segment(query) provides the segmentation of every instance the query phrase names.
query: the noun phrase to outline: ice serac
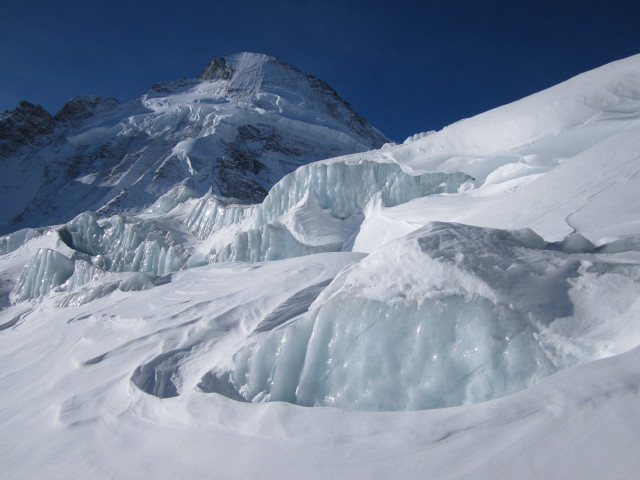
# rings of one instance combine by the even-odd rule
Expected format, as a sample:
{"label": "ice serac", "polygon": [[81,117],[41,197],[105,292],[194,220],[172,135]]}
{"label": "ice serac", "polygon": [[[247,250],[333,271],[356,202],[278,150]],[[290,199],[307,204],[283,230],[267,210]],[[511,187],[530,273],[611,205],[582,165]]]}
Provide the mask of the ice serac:
{"label": "ice serac", "polygon": [[615,266],[602,264],[595,268],[592,260],[583,263],[580,256],[552,249],[531,230],[508,231],[445,223],[433,223],[375,252],[337,277],[317,299],[307,314],[282,328],[265,332],[234,355],[234,368],[218,378],[227,378],[237,395],[248,401],[285,401],[307,406],[331,406],[367,410],[414,410],[461,405],[493,399],[521,390],[559,369],[585,360],[557,351],[557,338],[566,350],[577,330],[583,332],[602,320],[583,320],[584,313],[574,311],[576,296],[589,282],[594,270],[614,272]]}
{"label": "ice serac", "polygon": [[22,229],[0,238],[0,255],[8,254],[19,248],[31,239],[42,235],[43,229],[37,229],[25,228],[27,229]]}
{"label": "ice serac", "polygon": [[13,291],[15,301],[22,301],[38,298],[46,294],[52,289],[62,284],[73,274],[74,266],[74,262],[70,259],[60,253],[50,249],[40,249],[37,253],[25,267],[20,275]]}
{"label": "ice serac", "polygon": [[261,204],[247,207],[228,203],[212,195],[200,199],[192,209],[186,223],[193,233],[208,240],[210,260],[227,261],[231,260],[252,261],[274,260],[307,254],[339,250],[343,248],[362,220],[365,207],[375,196],[388,208],[423,196],[458,192],[461,187],[472,180],[469,176],[459,173],[427,173],[415,176],[405,173],[396,163],[374,162],[356,158],[344,158],[307,165],[286,176],[274,186]]}
{"label": "ice serac", "polygon": [[15,111],[0,113],[0,153],[3,157],[3,175],[0,181],[0,191],[21,192],[10,200],[0,197],[0,235],[21,228],[66,222],[84,211],[97,211],[109,215],[137,212],[155,202],[157,198],[179,185],[193,189],[201,195],[211,191],[218,196],[234,198],[241,203],[258,203],[279,179],[296,168],[310,162],[380,147],[388,140],[359,115],[327,85],[314,77],[301,72],[274,57],[250,52],[214,59],[200,77],[153,85],[145,94],[132,101],[121,103],[114,99],[85,95],[71,99],[59,112],[52,116],[37,106],[23,102]]}
{"label": "ice serac", "polygon": [[90,256],[99,268],[114,272],[145,272],[154,275],[163,275],[179,269],[184,265],[186,258],[184,247],[176,241],[174,232],[166,229],[160,224],[153,220],[138,219],[134,217],[114,216],[98,222],[98,215],[92,212],[85,212],[74,219],[59,230],[60,237],[67,245],[77,251]]}

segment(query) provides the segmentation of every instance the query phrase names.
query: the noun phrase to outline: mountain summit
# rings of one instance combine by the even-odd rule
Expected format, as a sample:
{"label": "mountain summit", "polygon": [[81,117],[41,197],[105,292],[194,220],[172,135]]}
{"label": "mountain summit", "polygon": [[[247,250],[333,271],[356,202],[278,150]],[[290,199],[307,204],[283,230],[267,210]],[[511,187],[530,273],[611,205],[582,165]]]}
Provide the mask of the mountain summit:
{"label": "mountain summit", "polygon": [[339,155],[379,148],[387,139],[344,101],[325,83],[271,56],[254,53],[242,53],[221,58],[213,58],[198,78],[156,84],[137,99],[124,103],[114,99],[85,95],[72,99],[53,117],[38,106],[23,102],[14,110],[0,113],[0,128],[3,134],[0,155],[3,177],[0,181],[0,234],[26,226],[37,226],[65,221],[85,210],[114,213],[139,211],[178,184],[188,186],[193,194],[209,192],[244,203],[260,201],[281,177],[306,163]]}

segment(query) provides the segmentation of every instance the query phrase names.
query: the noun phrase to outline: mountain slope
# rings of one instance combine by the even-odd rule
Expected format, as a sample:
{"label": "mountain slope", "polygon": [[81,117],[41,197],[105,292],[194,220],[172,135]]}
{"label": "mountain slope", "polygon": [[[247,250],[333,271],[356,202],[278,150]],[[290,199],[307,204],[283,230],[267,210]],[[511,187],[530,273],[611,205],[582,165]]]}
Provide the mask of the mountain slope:
{"label": "mountain slope", "polygon": [[113,213],[138,211],[178,184],[189,186],[201,194],[211,190],[217,195],[235,198],[242,202],[260,201],[272,185],[285,174],[308,162],[347,153],[372,149],[382,145],[387,139],[363,119],[326,84],[297,70],[274,57],[260,54],[244,53],[222,58],[214,58],[198,78],[155,85],[138,99],[122,104],[114,99],[85,96],[73,98],[53,117],[39,107],[23,102],[16,110],[1,113],[0,122],[0,162],[3,172],[0,188],[0,232],[8,232],[26,226],[39,226],[66,221],[85,210]]}

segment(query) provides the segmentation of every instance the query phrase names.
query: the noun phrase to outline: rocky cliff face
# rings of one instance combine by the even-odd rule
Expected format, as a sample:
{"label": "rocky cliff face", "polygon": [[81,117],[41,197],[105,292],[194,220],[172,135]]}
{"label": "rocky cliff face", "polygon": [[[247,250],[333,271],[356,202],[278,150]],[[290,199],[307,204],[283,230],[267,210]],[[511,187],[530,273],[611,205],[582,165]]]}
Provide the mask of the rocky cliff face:
{"label": "rocky cliff face", "polygon": [[34,142],[41,137],[53,132],[55,121],[53,117],[45,110],[40,106],[22,100],[14,110],[8,111],[0,112],[0,157],[4,157],[14,152],[24,146]]}
{"label": "rocky cliff face", "polygon": [[344,101],[325,83],[290,66],[274,57],[250,52],[212,60],[199,77],[154,85],[139,98],[125,103],[113,99],[86,95],[74,98],[53,116],[37,105],[23,102],[14,110],[0,113],[0,163],[4,173],[0,183],[0,235],[24,227],[64,222],[86,209],[112,214],[138,211],[175,186],[181,184],[190,186],[201,194],[207,191],[245,203],[259,202],[281,177],[301,165],[321,159],[380,147],[387,139]]}

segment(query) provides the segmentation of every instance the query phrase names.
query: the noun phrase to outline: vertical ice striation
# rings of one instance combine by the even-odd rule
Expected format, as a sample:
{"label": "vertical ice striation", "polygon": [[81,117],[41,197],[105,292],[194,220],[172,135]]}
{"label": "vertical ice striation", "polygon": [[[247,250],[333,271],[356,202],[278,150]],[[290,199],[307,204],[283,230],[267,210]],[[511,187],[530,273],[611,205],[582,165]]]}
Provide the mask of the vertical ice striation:
{"label": "vertical ice striation", "polygon": [[[350,234],[356,230],[359,222],[350,221],[341,227],[337,226],[336,221],[351,220],[362,215],[363,210],[373,196],[378,195],[385,206],[390,207],[424,196],[445,193],[454,193],[471,178],[461,173],[428,173],[416,176],[405,174],[398,164],[348,159],[348,160],[319,162],[301,167],[285,177],[272,188],[262,204],[247,206],[230,204],[211,194],[200,199],[192,209],[186,223],[191,232],[202,238],[215,237],[217,233],[227,229],[218,241],[213,238],[210,260],[215,261],[243,260],[258,261],[279,259],[319,252],[340,250]],[[343,235],[341,240],[318,244],[315,238],[317,231],[332,222],[334,232],[340,230]],[[302,208],[314,210],[315,220],[306,222],[303,228],[296,219],[292,220],[293,212]],[[235,237],[229,242],[229,229],[235,225]],[[313,198],[316,205],[310,205],[309,197]]]}
{"label": "vertical ice striation", "polygon": [[62,284],[73,274],[74,266],[74,262],[65,256],[51,249],[40,249],[37,253],[24,268],[14,288],[13,293],[15,301],[22,301],[39,298],[46,294],[53,288]]}
{"label": "vertical ice striation", "polygon": [[262,223],[268,223],[282,215],[292,207],[301,201],[308,191],[314,192],[322,209],[328,209],[333,217],[345,219],[361,212],[374,194],[379,193],[385,206],[390,207],[404,203],[415,198],[442,193],[456,193],[461,184],[471,178],[461,173],[428,173],[415,176],[405,173],[397,163],[382,163],[364,160],[356,161],[351,160],[319,162],[304,166],[286,176],[277,184],[271,190],[261,206],[258,221]]}
{"label": "vertical ice striation", "polygon": [[579,275],[579,260],[568,254],[547,249],[544,241],[530,230],[508,231],[442,223],[433,223],[376,251],[338,276],[321,294],[306,314],[286,326],[262,333],[235,354],[233,369],[217,377],[228,378],[229,387],[247,401],[285,401],[307,406],[333,406],[366,410],[413,410],[469,404],[500,397],[525,388],[559,368],[539,335],[556,319],[573,315],[569,280]]}
{"label": "vertical ice striation", "polygon": [[33,238],[42,235],[42,229],[25,228],[17,231],[5,236],[0,237],[0,255],[4,255],[12,252],[16,250]]}
{"label": "vertical ice striation", "polygon": [[92,212],[85,212],[76,217],[59,231],[61,237],[71,248],[94,257],[99,267],[105,270],[116,272],[143,272],[160,275],[181,269],[186,261],[184,249],[173,237],[172,233],[153,220],[138,219],[134,217],[115,216],[98,222],[98,216]]}
{"label": "vertical ice striation", "polygon": [[240,222],[251,215],[251,214],[258,206],[252,206],[240,205],[227,202],[221,198],[209,193],[197,201],[191,211],[186,221],[187,228],[195,235],[201,238],[205,238],[213,233]]}
{"label": "vertical ice striation", "polygon": [[312,254],[339,250],[341,245],[330,244],[326,245],[308,245],[298,241],[284,225],[265,224],[263,227],[237,232],[232,243],[214,253],[211,257],[213,261],[223,262],[228,261],[239,261],[254,262],[278,260]]}

